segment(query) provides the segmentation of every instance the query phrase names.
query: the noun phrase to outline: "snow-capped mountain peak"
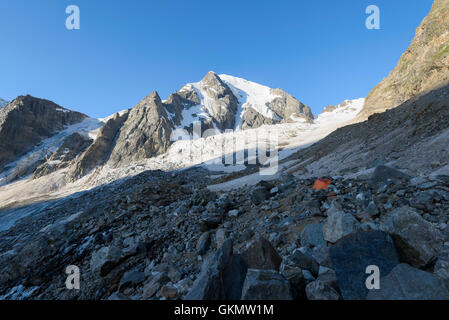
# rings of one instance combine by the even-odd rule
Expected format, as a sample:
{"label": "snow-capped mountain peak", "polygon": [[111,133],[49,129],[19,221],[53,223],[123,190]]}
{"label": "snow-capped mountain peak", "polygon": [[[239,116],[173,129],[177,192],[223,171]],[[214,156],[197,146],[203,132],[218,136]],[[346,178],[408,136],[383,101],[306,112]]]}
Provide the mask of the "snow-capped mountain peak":
{"label": "snow-capped mountain peak", "polygon": [[182,113],[182,122],[178,127],[183,128],[188,127],[195,121],[205,121],[211,127],[221,129],[233,129],[237,130],[255,128],[265,125],[271,125],[286,122],[293,122],[300,118],[305,118],[310,121],[314,119],[309,107],[303,104],[291,95],[280,89],[275,89],[241,78],[225,74],[218,75],[211,70],[200,82],[186,84],[177,92],[192,103],[184,107]]}

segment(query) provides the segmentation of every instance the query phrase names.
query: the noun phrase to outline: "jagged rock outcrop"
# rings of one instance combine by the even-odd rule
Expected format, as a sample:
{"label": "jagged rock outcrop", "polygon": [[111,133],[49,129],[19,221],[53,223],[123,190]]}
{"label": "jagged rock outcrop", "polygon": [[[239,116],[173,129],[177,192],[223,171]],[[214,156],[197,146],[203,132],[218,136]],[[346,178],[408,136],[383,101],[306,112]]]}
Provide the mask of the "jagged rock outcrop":
{"label": "jagged rock outcrop", "polygon": [[349,107],[351,108],[351,104],[353,104],[355,100],[346,100],[341,103],[337,105],[329,105],[324,108],[322,112],[323,113],[332,112],[336,110]]}
{"label": "jagged rock outcrop", "polygon": [[0,109],[0,172],[4,170],[6,165],[30,150],[41,141],[46,138],[70,125],[83,121],[87,116],[81,113],[68,110],[50,101],[36,98],[28,95],[26,96],[20,96],[6,106]]}
{"label": "jagged rock outcrop", "polygon": [[266,117],[252,108],[248,108],[246,112],[243,114],[243,118],[242,129],[244,130],[248,129],[257,128],[263,125],[272,125],[278,123],[280,123],[282,119],[280,117],[272,118]]}
{"label": "jagged rock outcrop", "polygon": [[283,122],[289,122],[293,121],[292,117],[297,118],[304,118],[309,121],[313,121],[314,117],[310,108],[310,107],[304,104],[299,101],[294,97],[283,90],[278,88],[279,89],[272,89],[271,92],[278,97],[273,100],[269,105],[270,109],[274,111],[278,115],[282,118]]}
{"label": "jagged rock outcrop", "polygon": [[235,119],[235,113],[238,107],[238,101],[230,89],[220,78],[215,72],[210,72],[201,80],[201,88],[207,93],[208,97],[212,98],[207,107],[209,112],[210,113],[215,124],[221,130],[232,128],[234,127]]}
{"label": "jagged rock outcrop", "polygon": [[[216,127],[221,131],[228,129],[233,129],[235,124],[235,114],[238,108],[239,102],[227,84],[221,80],[219,76],[214,72],[210,70],[200,82],[193,84],[189,84],[183,87],[180,91],[176,93],[182,100],[182,104],[183,108],[186,112],[180,117],[184,124],[183,128],[192,131],[192,122],[196,121],[200,121],[202,125],[202,131]],[[191,107],[200,107],[194,109]]]}
{"label": "jagged rock outcrop", "polygon": [[114,147],[114,144],[121,127],[128,116],[128,112],[121,115],[119,113],[115,114],[113,118],[107,121],[105,125],[100,130],[96,139],[81,156],[76,159],[71,168],[67,176],[67,181],[73,181],[79,179],[97,166],[105,163],[108,159]]}
{"label": "jagged rock outcrop", "polygon": [[388,109],[395,108],[408,100],[442,86],[449,82],[449,4],[447,0],[435,0],[432,8],[429,14],[417,29],[415,37],[410,46],[401,57],[399,62],[395,69],[379,84],[370,92],[366,99],[364,108],[360,114],[359,119],[364,120],[372,114],[382,112]]}
{"label": "jagged rock outcrop", "polygon": [[[191,130],[191,121],[201,121],[203,130],[215,128],[221,131],[238,127],[244,130],[262,126],[294,121],[293,119],[304,118],[308,121],[312,121],[314,117],[309,107],[305,105],[292,96],[281,89],[272,89],[262,85],[239,78],[227,75],[218,75],[211,70],[200,82],[186,85],[176,94],[183,99],[174,105],[178,107],[170,107],[168,111],[174,115],[173,118],[176,126],[183,122],[185,127]],[[172,105],[177,99],[172,95],[165,103]]]}
{"label": "jagged rock outcrop", "polygon": [[129,111],[129,115],[121,128],[115,144],[108,162],[108,164],[114,167],[118,167],[165,153],[171,143],[171,134],[173,126],[169,119],[163,104],[157,92],[153,92],[133,108]]}
{"label": "jagged rock outcrop", "polygon": [[33,174],[33,178],[38,178],[44,176],[61,169],[68,167],[73,159],[74,159],[83,152],[91,145],[93,141],[89,138],[79,134],[80,133],[75,132],[67,138],[61,146],[48,158],[46,162],[37,168]]}

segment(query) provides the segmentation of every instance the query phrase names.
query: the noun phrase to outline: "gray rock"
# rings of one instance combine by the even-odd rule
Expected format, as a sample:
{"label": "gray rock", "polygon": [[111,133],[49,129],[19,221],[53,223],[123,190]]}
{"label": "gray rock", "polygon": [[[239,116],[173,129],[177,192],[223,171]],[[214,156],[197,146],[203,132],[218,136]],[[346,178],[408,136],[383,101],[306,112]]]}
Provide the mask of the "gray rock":
{"label": "gray rock", "polygon": [[214,255],[212,255],[204,262],[199,276],[195,281],[191,290],[184,298],[184,300],[222,300],[227,299],[228,296],[235,298],[235,292],[241,292],[241,287],[246,274],[246,269],[240,261],[238,257],[236,259],[233,254],[233,243],[232,239],[227,239]]}
{"label": "gray rock", "polygon": [[319,265],[314,259],[314,258],[305,253],[301,252],[299,249],[295,249],[292,254],[287,257],[286,260],[285,264],[287,265],[291,265],[296,266],[304,270],[307,270],[311,272],[314,276],[315,278],[318,274],[319,270]]}
{"label": "gray rock", "polygon": [[[28,95],[18,97],[0,110],[0,173],[4,170],[5,165],[13,161],[28,152],[36,145],[43,140],[53,135],[67,126],[83,121],[87,116],[78,112],[71,111],[60,106],[48,100],[40,99]],[[32,170],[36,169],[36,164],[33,164]]]}
{"label": "gray rock", "polygon": [[305,289],[308,300],[341,300],[341,297],[337,290],[328,283],[320,280],[310,282]]}
{"label": "gray rock", "polygon": [[389,273],[399,262],[393,241],[387,233],[380,231],[362,231],[347,236],[339,240],[330,250],[330,254],[335,272],[337,277],[340,290],[342,295],[345,300],[361,300],[365,299],[368,292],[365,282],[368,276],[365,269],[371,265],[379,266],[380,277]]}
{"label": "gray rock", "polygon": [[291,300],[292,298],[290,292],[289,282],[280,274],[273,270],[263,270],[249,269],[243,286],[241,300]]}
{"label": "gray rock", "polygon": [[248,269],[278,270],[282,261],[282,259],[279,255],[276,250],[269,241],[262,237],[257,237],[255,240],[251,241],[247,249],[242,252],[242,257]]}
{"label": "gray rock", "polygon": [[119,287],[121,291],[129,287],[134,287],[144,282],[145,278],[145,274],[142,272],[132,270],[125,272],[125,273],[120,281]]}
{"label": "gray rock", "polygon": [[366,209],[366,212],[372,217],[374,217],[378,215],[379,213],[379,211],[374,201],[370,201]]}
{"label": "gray rock", "polygon": [[114,147],[110,155],[107,163],[113,167],[118,167],[130,164],[130,163],[149,158],[162,154],[166,152],[171,143],[171,133],[174,126],[170,121],[160,98],[157,92],[153,92],[130,110],[126,120],[121,127],[115,142]]}
{"label": "gray rock", "polygon": [[216,245],[219,249],[224,242],[226,238],[227,233],[226,229],[222,228],[219,228],[216,232]]}
{"label": "gray rock", "polygon": [[360,224],[353,216],[342,211],[337,211],[329,216],[326,221],[323,228],[323,235],[325,240],[334,243],[338,241],[341,238],[349,234],[357,231],[361,228]]}
{"label": "gray rock", "polygon": [[74,181],[84,176],[97,166],[105,163],[114,147],[115,139],[121,127],[128,116],[127,112],[122,115],[116,113],[113,118],[108,120],[103,127],[101,127],[95,140],[75,161],[70,167],[69,172],[66,178],[69,181]]}
{"label": "gray rock", "polygon": [[204,232],[199,239],[197,243],[196,249],[198,254],[202,255],[206,253],[209,247],[210,243],[210,232]]}
{"label": "gray rock", "polygon": [[303,270],[299,267],[288,265],[281,265],[281,274],[284,278],[288,280],[290,287],[291,291],[291,295],[294,300],[301,300],[305,298],[305,294],[306,280],[303,274]]}
{"label": "gray rock", "polygon": [[162,273],[167,275],[171,281],[175,283],[181,280],[182,276],[182,272],[174,265],[170,263],[161,263],[153,268],[153,272],[157,272]]}
{"label": "gray rock", "polygon": [[122,254],[120,249],[116,247],[112,246],[113,247],[104,247],[93,253],[92,255],[90,264],[92,272],[99,275],[103,277],[109,273],[119,262],[121,258]]}
{"label": "gray rock", "polygon": [[326,246],[326,242],[323,235],[323,230],[324,224],[322,223],[312,223],[314,224],[309,224],[305,226],[300,235],[300,237],[301,245],[307,247],[305,246],[315,247]]}
{"label": "gray rock", "polygon": [[75,132],[64,140],[63,144],[48,158],[46,162],[37,168],[33,174],[32,178],[35,179],[44,176],[61,169],[68,167],[72,160],[82,153],[90,146],[93,141],[92,139],[83,136],[76,132]]}
{"label": "gray rock", "polygon": [[386,276],[380,279],[380,290],[371,290],[366,298],[369,300],[449,300],[449,292],[438,277],[430,273],[414,268],[407,264],[399,264]]}
{"label": "gray rock", "polygon": [[390,213],[385,224],[385,229],[392,234],[397,249],[401,259],[401,261],[405,261],[413,266],[420,267],[425,266],[436,258],[441,250],[444,242],[444,237],[438,229],[432,224],[423,219],[415,210],[406,206],[397,209]]}
{"label": "gray rock", "polygon": [[170,281],[170,279],[167,274],[162,272],[158,272],[153,275],[148,282],[144,285],[143,292],[143,297],[146,299],[152,298],[160,289],[162,286]]}
{"label": "gray rock", "polygon": [[247,268],[241,256],[234,253],[231,257],[229,262],[224,269],[222,278],[224,287],[224,293],[227,300],[239,300],[241,296],[243,284],[244,284],[245,278],[247,272]]}
{"label": "gray rock", "polygon": [[269,198],[270,196],[270,192],[263,186],[257,186],[252,190],[251,195],[251,201],[254,203],[252,204],[258,205]]}
{"label": "gray rock", "polygon": [[164,297],[169,299],[176,298],[178,294],[178,289],[172,286],[166,285],[165,285],[161,288],[160,292],[160,296]]}
{"label": "gray rock", "polygon": [[369,182],[369,185],[374,188],[378,188],[385,184],[389,181],[397,183],[410,180],[411,177],[407,175],[396,169],[388,167],[383,165],[378,165],[375,169],[371,178]]}

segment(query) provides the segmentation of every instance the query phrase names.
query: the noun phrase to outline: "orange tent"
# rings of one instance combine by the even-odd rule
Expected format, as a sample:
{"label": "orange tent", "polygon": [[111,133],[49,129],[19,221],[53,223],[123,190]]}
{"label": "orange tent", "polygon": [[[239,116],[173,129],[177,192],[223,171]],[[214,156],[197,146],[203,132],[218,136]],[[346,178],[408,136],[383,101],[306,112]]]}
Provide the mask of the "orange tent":
{"label": "orange tent", "polygon": [[326,190],[331,183],[332,181],[330,179],[326,178],[321,178],[316,180],[314,185],[313,188],[318,191],[319,190]]}

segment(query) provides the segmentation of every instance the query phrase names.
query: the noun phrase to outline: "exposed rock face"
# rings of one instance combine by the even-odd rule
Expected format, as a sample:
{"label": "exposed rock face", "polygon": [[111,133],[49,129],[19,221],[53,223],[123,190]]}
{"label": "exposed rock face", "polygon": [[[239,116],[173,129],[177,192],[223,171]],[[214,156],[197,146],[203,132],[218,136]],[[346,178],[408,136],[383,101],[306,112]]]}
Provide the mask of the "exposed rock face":
{"label": "exposed rock face", "polygon": [[[244,129],[256,128],[260,126],[292,121],[298,118],[304,118],[311,122],[314,118],[309,107],[305,105],[281,89],[273,89],[242,79],[226,75],[218,75],[211,71],[200,82],[184,86],[180,91],[175,93],[178,97],[170,97],[165,103],[171,106],[167,109],[173,116],[174,123],[178,126],[184,120],[202,121],[203,130],[215,127],[221,131],[238,127]],[[193,119],[183,119],[183,109],[185,115]],[[194,112],[189,108],[200,107]],[[191,124],[185,123],[189,128]]]}
{"label": "exposed rock face", "polygon": [[153,93],[142,100],[142,101],[129,111],[129,115],[121,128],[108,162],[108,164],[114,167],[124,166],[133,162],[152,157],[165,153],[171,143],[170,138],[172,130],[172,123],[169,121],[167,113],[157,92]]}
{"label": "exposed rock face", "polygon": [[258,238],[251,242],[247,250],[242,253],[242,257],[247,267],[252,269],[271,270],[279,270],[279,267],[282,261],[282,259],[273,247],[270,242],[262,237],[258,237]]}
{"label": "exposed rock face", "polygon": [[265,270],[249,269],[243,286],[241,300],[291,300],[292,298],[290,292],[289,282],[280,274],[273,270]]}
{"label": "exposed rock face", "polygon": [[207,260],[202,266],[200,275],[194,283],[192,289],[184,300],[212,300],[235,299],[239,299],[246,273],[246,268],[238,255],[233,255],[233,243],[231,239],[227,239],[216,253]]}
{"label": "exposed rock face", "polygon": [[242,130],[243,129],[250,129],[257,128],[263,125],[272,125],[277,123],[281,123],[282,119],[278,117],[274,118],[270,118],[263,116],[263,115],[252,108],[248,108],[248,110],[244,113],[243,118]]}
{"label": "exposed rock face", "polygon": [[302,103],[292,96],[283,90],[278,88],[279,89],[271,89],[272,94],[279,96],[273,100],[270,104],[270,109],[274,111],[278,115],[282,118],[283,122],[291,122],[293,117],[298,118],[302,117],[309,121],[313,121],[314,117],[311,111],[310,107]]}
{"label": "exposed rock face", "polygon": [[323,113],[332,112],[339,109],[346,108],[356,101],[357,100],[346,100],[341,103],[337,105],[329,105],[324,108],[322,112]]}
{"label": "exposed rock face", "polygon": [[62,145],[62,146],[57,149],[46,162],[37,168],[33,174],[33,178],[38,178],[44,176],[61,169],[65,168],[69,166],[70,162],[83,152],[92,144],[92,140],[75,132],[67,138]]}
{"label": "exposed rock face", "polygon": [[220,78],[215,72],[210,72],[201,80],[201,87],[212,100],[209,102],[208,109],[217,127],[221,130],[233,128],[235,121],[235,116],[238,106],[238,101],[230,89]]}
{"label": "exposed rock face", "polygon": [[448,83],[449,79],[449,34],[447,31],[449,28],[449,3],[445,0],[435,0],[432,8],[429,14],[417,29],[415,37],[410,46],[402,56],[396,68],[378,85],[373,89],[367,97],[365,105],[360,115],[360,119],[364,120],[372,114],[382,112],[388,109],[397,107],[404,102],[421,94],[439,87]]}
{"label": "exposed rock face", "polygon": [[73,181],[79,179],[97,166],[105,163],[112,151],[116,137],[123,123],[128,118],[128,113],[121,115],[117,113],[112,119],[108,120],[104,126],[100,130],[97,138],[80,157],[76,159],[67,177],[68,181]]}
{"label": "exposed rock face", "polygon": [[5,165],[32,149],[37,143],[70,125],[80,122],[88,117],[81,113],[70,111],[50,101],[36,98],[29,96],[20,96],[6,106],[0,109],[0,172],[4,170]]}

